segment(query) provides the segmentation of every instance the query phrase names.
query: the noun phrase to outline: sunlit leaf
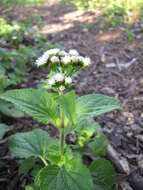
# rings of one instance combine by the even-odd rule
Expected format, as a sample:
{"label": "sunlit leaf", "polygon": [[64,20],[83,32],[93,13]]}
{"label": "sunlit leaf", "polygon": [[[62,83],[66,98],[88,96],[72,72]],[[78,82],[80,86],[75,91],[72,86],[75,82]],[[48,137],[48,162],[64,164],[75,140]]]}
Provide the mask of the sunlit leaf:
{"label": "sunlit leaf", "polygon": [[90,116],[98,116],[116,109],[120,109],[120,105],[119,101],[111,97],[106,96],[101,94],[88,94],[90,95],[81,96],[77,101],[77,105],[76,109],[77,115],[77,120],[81,120],[86,118]]}
{"label": "sunlit leaf", "polygon": [[53,94],[48,93],[44,90],[34,89],[21,89],[19,90],[11,90],[4,93],[0,96],[0,98],[10,102],[17,106],[20,109],[39,121],[45,124],[51,123],[55,125],[56,125],[59,119],[58,116],[58,107],[57,102],[55,99],[55,95]]}

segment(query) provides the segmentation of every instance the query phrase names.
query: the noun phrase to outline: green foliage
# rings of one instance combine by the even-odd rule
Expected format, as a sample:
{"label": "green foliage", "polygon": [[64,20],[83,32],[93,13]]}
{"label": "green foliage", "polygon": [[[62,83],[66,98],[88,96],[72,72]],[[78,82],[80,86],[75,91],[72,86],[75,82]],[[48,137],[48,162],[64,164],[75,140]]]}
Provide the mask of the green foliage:
{"label": "green foliage", "polygon": [[[64,93],[63,88],[53,93],[47,91],[47,89],[25,89],[9,90],[5,92],[5,88],[13,84],[8,84],[9,78],[14,78],[11,76],[5,77],[8,68],[8,64],[12,55],[14,60],[15,65],[20,53],[28,55],[24,64],[28,62],[28,60],[32,61],[33,57],[36,57],[37,53],[33,52],[23,46],[17,46],[18,48],[16,52],[11,52],[11,56],[2,49],[1,54],[6,54],[3,58],[7,64],[3,65],[0,72],[2,80],[0,99],[0,106],[3,102],[12,105],[21,110],[40,122],[46,124],[51,124],[59,129],[60,133],[59,144],[57,139],[51,138],[47,132],[40,129],[35,129],[29,132],[18,133],[9,137],[8,144],[11,153],[16,157],[21,159],[19,162],[20,166],[19,171],[19,175],[26,173],[34,177],[34,184],[26,186],[27,190],[88,190],[88,189],[93,190],[94,186],[100,189],[108,188],[112,187],[113,180],[107,184],[107,177],[102,175],[104,169],[110,169],[109,165],[105,162],[105,168],[103,164],[99,177],[95,177],[99,171],[99,167],[101,160],[98,166],[97,160],[91,163],[90,170],[82,162],[82,156],[89,156],[89,152],[98,158],[100,156],[105,156],[108,142],[104,135],[102,134],[100,126],[95,122],[94,122],[92,117],[106,113],[116,109],[120,109],[120,104],[118,100],[101,94],[92,94],[83,96],[77,99],[74,91]],[[52,71],[59,72],[61,68],[69,74],[66,77],[60,73],[55,73],[53,80],[55,85],[56,82],[63,82],[69,84],[71,84],[72,79],[70,78],[74,72],[75,64],[70,64],[76,62],[77,64],[76,72],[81,68],[90,64],[90,58],[80,56],[76,50],[72,50],[68,53],[57,49],[52,49],[54,50],[48,51],[38,60],[37,65],[41,65],[45,64],[47,60],[51,67]],[[77,141],[73,144],[66,144],[65,141],[67,132],[71,132],[75,132]],[[56,71],[53,65],[58,62],[60,64],[55,66],[57,70]],[[19,73],[19,66],[17,66],[18,71]],[[59,57],[56,58],[58,52]],[[63,56],[59,54],[63,52]],[[101,184],[101,178],[103,179]]]}
{"label": "green foliage", "polygon": [[51,152],[55,151],[53,148],[53,146],[57,145],[57,141],[49,136],[48,133],[40,129],[36,129],[30,132],[20,133],[15,134],[10,137],[8,142],[11,153],[17,157],[21,158],[25,158],[34,157],[45,159],[47,158],[49,152]]}
{"label": "green foliage", "polygon": [[106,155],[107,147],[107,146],[109,143],[105,135],[101,134],[97,136],[96,135],[96,139],[88,144],[88,145],[91,149],[93,152],[94,156],[105,156]]}
{"label": "green foliage", "polygon": [[[20,109],[39,121],[45,124],[51,123],[58,127],[59,123],[59,119],[58,108],[57,96],[54,94],[48,93],[44,90],[28,89],[23,89],[19,90],[11,90],[4,93],[0,96],[1,99],[8,101],[14,104]],[[120,105],[119,101],[118,101],[113,98],[103,95],[97,94],[86,95],[81,97],[77,100],[77,103],[75,107],[75,97],[74,92],[70,92],[70,93],[64,95],[61,100],[63,112],[66,114],[64,115],[70,118],[73,123],[77,123],[76,122],[75,120],[77,116],[77,122],[82,122],[82,120],[87,118],[90,116],[97,116],[115,109],[120,109]],[[75,108],[76,110],[76,116],[75,113]]]}
{"label": "green foliage", "polygon": [[39,4],[43,3],[43,0],[1,0],[0,5],[0,6],[4,7],[19,6],[26,6],[29,5],[27,6]]}
{"label": "green foliage", "polygon": [[128,1],[122,0],[87,0],[89,1],[85,0],[61,0],[62,4],[68,6],[72,7],[76,9],[82,10],[89,9],[94,9],[98,8],[101,10],[101,14],[103,18],[102,21],[102,29],[111,25],[113,26],[117,26],[123,23],[132,23],[138,18],[142,18],[143,2],[142,0],[126,0]]}
{"label": "green foliage", "polygon": [[73,159],[70,166],[59,167],[54,165],[52,166],[48,166],[44,168],[39,172],[36,182],[40,187],[41,190],[82,190],[93,190],[94,188],[91,176],[89,171],[87,167]]}
{"label": "green foliage", "polygon": [[14,104],[20,109],[39,121],[45,124],[51,123],[55,125],[57,125],[59,120],[57,106],[58,106],[56,100],[55,102],[56,96],[53,94],[48,93],[44,90],[37,89],[22,89],[20,90],[11,90],[1,95],[1,98]]}
{"label": "green foliage", "polygon": [[129,41],[133,41],[135,38],[135,36],[133,32],[131,32],[128,28],[127,30],[126,28],[125,33]]}
{"label": "green foliage", "polygon": [[61,95],[59,98],[59,103],[61,108],[65,114],[65,115],[69,120],[70,121],[71,121],[73,126],[76,126],[76,99],[75,92],[73,91],[70,92],[64,95]]}
{"label": "green foliage", "polygon": [[101,133],[101,129],[98,123],[91,121],[93,122],[90,122],[86,120],[85,119],[82,123],[78,123],[77,128],[75,129],[77,136],[77,143],[82,147],[89,143],[91,141],[91,137],[95,134],[93,133],[96,133],[96,135],[100,135]]}
{"label": "green foliage", "polygon": [[10,132],[10,127],[5,124],[1,123],[0,124],[0,141],[9,130]]}
{"label": "green foliage", "polygon": [[35,165],[35,159],[32,158],[34,157],[28,157],[28,158],[24,160],[21,164],[19,168],[19,172],[18,170],[19,175],[23,174],[24,173],[28,173],[30,169],[34,167]]}
{"label": "green foliage", "polygon": [[40,190],[39,187],[38,187],[33,184],[29,185],[28,184],[25,188],[25,190]]}
{"label": "green foliage", "polygon": [[96,159],[98,160],[93,161],[91,165],[90,166],[90,170],[92,174],[95,186],[95,189],[102,190],[112,190],[113,185],[115,182],[116,181],[115,172],[114,168],[110,162],[104,159],[100,158]]}
{"label": "green foliage", "polygon": [[36,24],[40,28],[44,26],[44,24],[42,21],[41,17],[37,15],[37,16],[26,19],[21,23],[14,22],[6,20],[2,18],[0,20],[0,36],[1,40],[0,57],[1,57],[0,62],[1,67],[3,67],[6,77],[6,85],[9,86],[15,86],[21,83],[22,82],[26,82],[27,80],[27,73],[29,69],[33,67],[33,63],[40,53],[38,49],[39,48],[40,48],[42,52],[44,49],[48,49],[54,46],[48,42],[46,44],[45,41],[48,38],[43,35],[37,36],[36,31],[32,26]]}
{"label": "green foliage", "polygon": [[116,109],[120,109],[120,105],[119,101],[113,98],[100,94],[92,94],[88,95],[85,95],[81,97],[77,100],[76,110],[77,114],[77,118],[78,122],[79,122],[89,117],[90,116],[98,116]]}

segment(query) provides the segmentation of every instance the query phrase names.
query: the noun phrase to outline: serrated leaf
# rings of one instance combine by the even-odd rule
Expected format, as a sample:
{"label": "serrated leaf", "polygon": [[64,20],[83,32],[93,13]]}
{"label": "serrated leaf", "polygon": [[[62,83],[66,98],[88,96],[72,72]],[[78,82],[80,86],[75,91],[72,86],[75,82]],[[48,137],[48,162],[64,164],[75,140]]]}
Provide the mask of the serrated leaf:
{"label": "serrated leaf", "polygon": [[24,173],[28,173],[28,172],[35,164],[35,159],[34,161],[33,157],[28,157],[30,158],[25,159],[20,165],[18,172],[19,176],[20,175]]}
{"label": "serrated leaf", "polygon": [[88,145],[91,149],[93,152],[94,156],[106,155],[107,147],[107,146],[109,143],[108,139],[107,138],[104,134],[101,134],[97,136],[94,140],[95,141],[90,142]]}
{"label": "serrated leaf", "polygon": [[111,111],[116,109],[120,109],[120,105],[119,101],[111,97],[106,96],[101,94],[88,94],[90,95],[81,96],[77,101],[77,105],[76,109],[77,115],[77,120],[81,120],[90,116],[97,116]]}
{"label": "serrated leaf", "polygon": [[9,130],[10,132],[10,127],[8,125],[1,123],[0,126],[0,141]]}
{"label": "serrated leaf", "polygon": [[58,144],[56,139],[51,138],[47,132],[43,130],[39,129],[34,129],[33,131],[21,133],[18,133],[14,135],[10,136],[9,140],[8,141],[9,148],[12,154],[19,158],[28,158],[34,156],[32,157],[37,157],[41,156],[42,158],[46,159],[48,152],[52,152],[56,150],[52,148]]}
{"label": "serrated leaf", "polygon": [[75,126],[76,124],[76,98],[75,93],[76,92],[72,91],[70,92],[69,92],[63,95],[59,96],[59,103],[65,115],[69,120],[70,121],[73,123],[71,124]]}
{"label": "serrated leaf", "polygon": [[14,104],[20,109],[39,121],[45,124],[51,123],[55,125],[56,125],[59,120],[58,115],[57,102],[55,99],[55,94],[51,94],[46,92],[45,90],[33,89],[22,89],[18,90],[11,90],[4,93],[0,96],[0,98],[10,102]]}
{"label": "serrated leaf", "polygon": [[113,184],[114,184],[116,180],[114,167],[112,165],[109,161],[101,158],[100,158],[96,160],[92,162],[92,163],[89,169],[90,169],[91,173],[92,173],[93,179],[95,185],[95,189],[100,190],[112,190]]}
{"label": "serrated leaf", "polygon": [[48,166],[44,168],[40,171],[38,178],[37,176],[37,181],[39,184],[41,190],[82,190],[94,190],[94,188],[91,176],[88,168],[85,168],[87,167],[83,165],[78,162],[78,163],[73,162],[73,164],[69,167],[68,168],[64,167],[59,167],[54,165]]}

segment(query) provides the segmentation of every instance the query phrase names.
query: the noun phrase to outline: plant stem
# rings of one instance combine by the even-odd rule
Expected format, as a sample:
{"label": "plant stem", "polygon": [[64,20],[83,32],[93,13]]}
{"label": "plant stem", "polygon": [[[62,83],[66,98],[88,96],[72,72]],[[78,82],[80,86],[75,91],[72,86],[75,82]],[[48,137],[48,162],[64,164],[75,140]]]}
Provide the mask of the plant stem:
{"label": "plant stem", "polygon": [[39,157],[41,160],[45,165],[46,166],[48,166],[48,163],[47,162],[43,157],[39,155]]}
{"label": "plant stem", "polygon": [[64,146],[65,140],[64,127],[64,114],[61,110],[61,121],[60,134],[60,155],[63,156],[64,152]]}

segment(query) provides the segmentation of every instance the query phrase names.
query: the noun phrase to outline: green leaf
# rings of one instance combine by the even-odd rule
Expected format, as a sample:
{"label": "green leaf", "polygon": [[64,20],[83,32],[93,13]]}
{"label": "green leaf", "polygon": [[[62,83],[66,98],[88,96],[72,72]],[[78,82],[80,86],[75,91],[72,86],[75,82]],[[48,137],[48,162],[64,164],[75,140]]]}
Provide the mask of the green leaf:
{"label": "green leaf", "polygon": [[52,147],[57,145],[57,140],[50,137],[48,133],[47,132],[40,129],[34,129],[33,131],[21,133],[18,133],[14,135],[10,136],[9,140],[8,141],[9,148],[12,154],[20,158],[28,158],[33,156],[36,157],[43,157],[45,160],[49,152],[52,152],[56,150]]}
{"label": "green leaf", "polygon": [[6,124],[2,124],[1,122],[0,127],[0,141],[8,131],[10,131],[9,125],[8,127]]}
{"label": "green leaf", "polygon": [[85,120],[84,119],[82,123],[78,123],[77,128],[74,130],[77,132],[77,136],[78,142],[80,145],[81,146],[83,146],[88,143],[91,138],[96,131],[97,135],[99,132],[101,135],[101,129],[100,125],[97,122],[91,121],[92,122]]}
{"label": "green leaf", "polygon": [[34,167],[35,163],[35,159],[34,161],[33,157],[28,157],[30,158],[25,159],[20,165],[18,172],[19,176],[20,175],[24,173],[28,173],[29,170]]}
{"label": "green leaf", "polygon": [[109,143],[109,142],[106,136],[102,134],[97,136],[96,137],[94,140],[95,141],[90,142],[88,145],[92,150],[94,154],[94,156],[105,155],[106,155],[107,147],[107,146]]}
{"label": "green leaf", "polygon": [[116,180],[114,167],[112,165],[109,161],[101,158],[100,158],[96,160],[92,162],[92,163],[89,169],[90,169],[91,173],[92,173],[93,179],[95,185],[95,189],[100,190],[112,190],[113,184],[114,184]]}
{"label": "green leaf", "polygon": [[77,120],[81,120],[90,116],[97,116],[111,111],[116,109],[120,109],[120,105],[119,101],[113,98],[100,94],[88,94],[90,95],[81,96],[77,101],[77,105],[76,109],[77,115]]}
{"label": "green leaf", "polygon": [[75,126],[76,124],[76,99],[75,92],[73,91],[70,92],[63,95],[59,96],[59,103],[65,115],[69,120],[70,121],[73,123],[71,124]]}
{"label": "green leaf", "polygon": [[44,168],[40,171],[38,176],[36,179],[36,181],[39,185],[41,190],[90,190],[94,190],[94,188],[91,176],[88,168],[82,164],[81,164],[78,162],[73,162],[71,166],[70,164],[70,167],[60,167],[53,165],[48,166]]}
{"label": "green leaf", "polygon": [[51,123],[55,125],[56,125],[59,119],[58,117],[57,106],[57,102],[55,99],[55,94],[51,94],[46,92],[45,90],[33,89],[21,89],[19,90],[11,90],[4,93],[0,96],[0,98],[10,102],[14,104],[20,109],[39,121],[45,124]]}
{"label": "green leaf", "polygon": [[41,189],[33,184],[29,184],[31,185],[27,185],[25,188],[25,190],[39,190]]}
{"label": "green leaf", "polygon": [[24,117],[24,113],[18,109],[12,104],[3,100],[1,100],[0,103],[0,112],[3,113],[3,114],[8,116],[11,117],[17,118]]}

